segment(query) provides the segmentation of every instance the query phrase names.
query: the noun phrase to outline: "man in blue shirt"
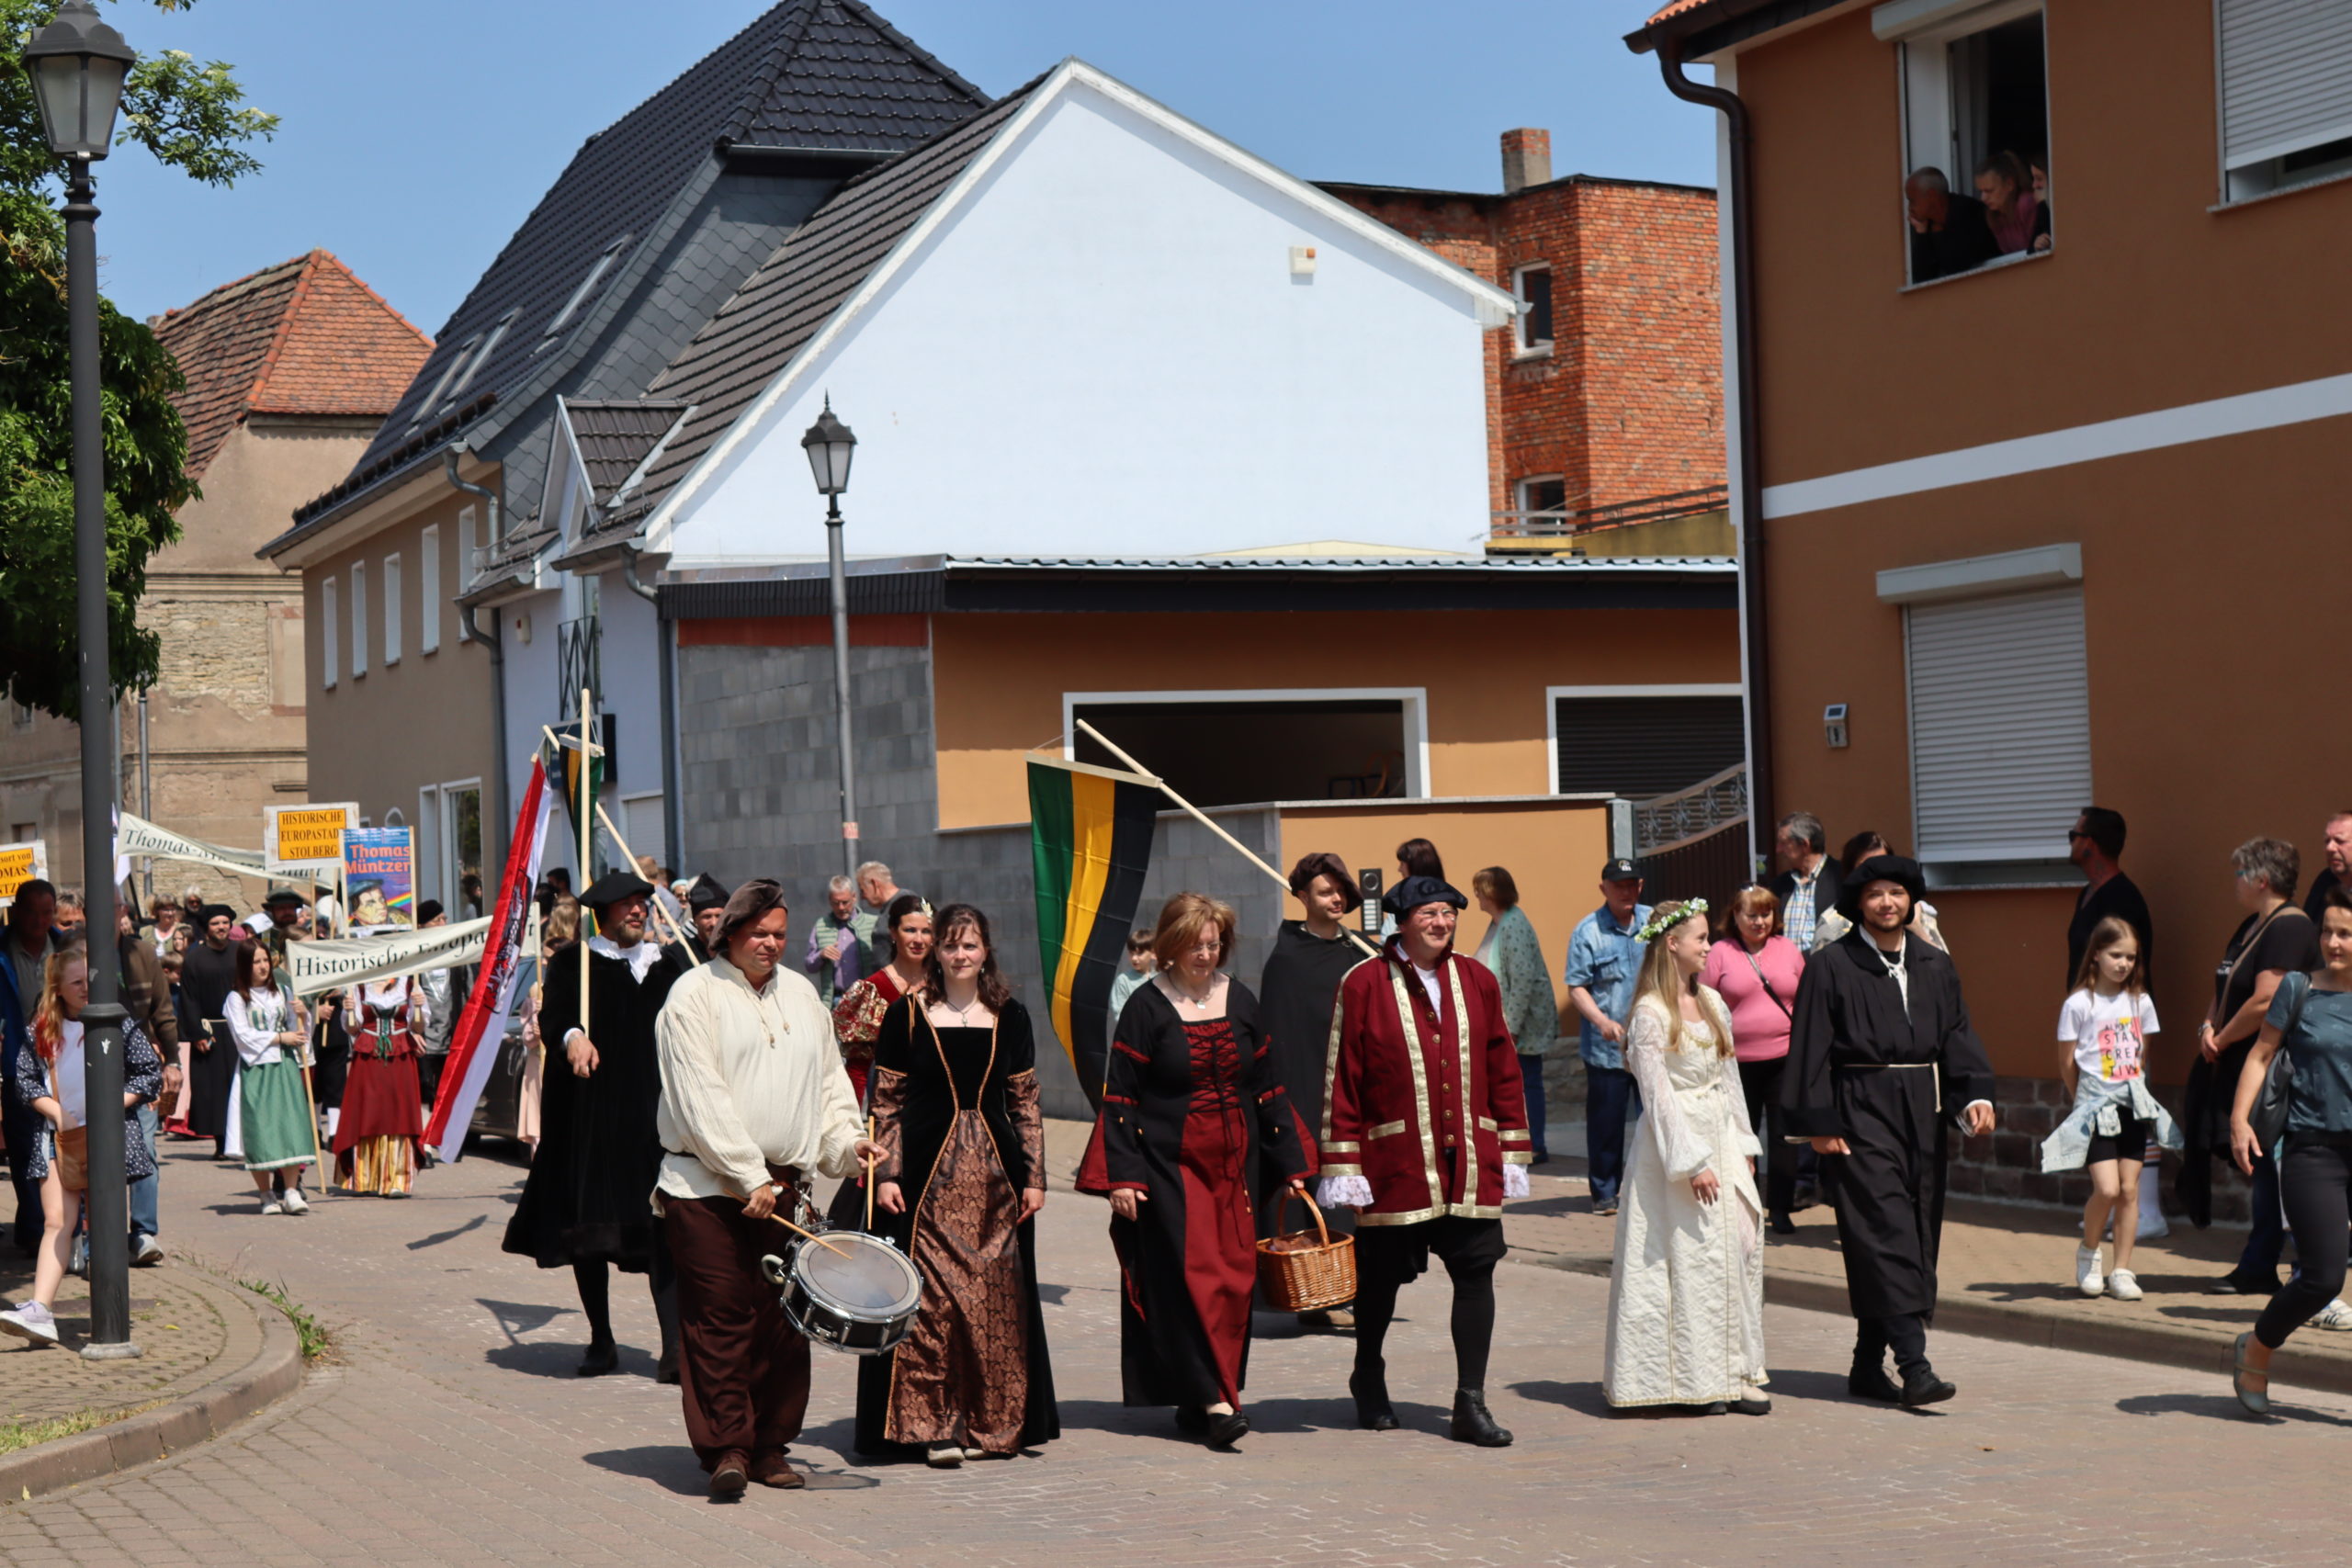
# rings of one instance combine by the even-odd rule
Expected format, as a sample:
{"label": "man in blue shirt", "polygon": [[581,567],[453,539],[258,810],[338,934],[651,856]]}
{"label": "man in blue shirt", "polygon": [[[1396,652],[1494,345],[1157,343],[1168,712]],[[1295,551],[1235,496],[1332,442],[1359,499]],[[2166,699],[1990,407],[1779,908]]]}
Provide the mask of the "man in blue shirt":
{"label": "man in blue shirt", "polygon": [[1623,1063],[1625,1025],[1633,1005],[1642,952],[1634,935],[1649,918],[1652,909],[1639,901],[1643,882],[1637,866],[1620,857],[1605,864],[1600,876],[1604,904],[1577,924],[1570,940],[1565,976],[1572,1006],[1581,1019],[1579,1052],[1588,1077],[1586,1121],[1589,1183],[1595,1214],[1615,1215],[1623,1165],[1625,1124],[1634,1096],[1634,1080]]}

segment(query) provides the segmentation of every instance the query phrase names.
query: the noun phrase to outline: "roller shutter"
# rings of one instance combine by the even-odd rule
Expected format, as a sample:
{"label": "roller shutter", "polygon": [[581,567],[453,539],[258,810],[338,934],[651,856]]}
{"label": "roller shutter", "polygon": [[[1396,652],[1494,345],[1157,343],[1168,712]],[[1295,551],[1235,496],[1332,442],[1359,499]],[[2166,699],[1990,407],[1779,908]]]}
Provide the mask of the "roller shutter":
{"label": "roller shutter", "polygon": [[2352,6],[2340,0],[2219,0],[2219,41],[2223,164],[2233,171],[2352,136]]}
{"label": "roller shutter", "polygon": [[1693,786],[1744,760],[1743,707],[1738,696],[1569,697],[1555,699],[1556,790],[1564,794],[1605,792],[1637,800]]}
{"label": "roller shutter", "polygon": [[2069,588],[2019,595],[1907,607],[1906,634],[1915,820],[1918,859],[1928,862],[2064,862],[2067,853],[2066,833],[2082,808],[2093,799],[2082,591]]}

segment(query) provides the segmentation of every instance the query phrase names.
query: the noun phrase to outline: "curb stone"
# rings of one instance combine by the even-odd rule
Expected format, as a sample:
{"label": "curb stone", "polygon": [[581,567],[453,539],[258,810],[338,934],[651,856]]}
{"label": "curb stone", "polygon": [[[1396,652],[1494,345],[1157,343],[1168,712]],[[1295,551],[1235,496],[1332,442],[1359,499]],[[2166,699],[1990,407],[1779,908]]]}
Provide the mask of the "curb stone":
{"label": "curb stone", "polygon": [[42,1444],[0,1459],[0,1507],[171,1456],[219,1435],[300,1387],[304,1371],[295,1327],[275,1305],[243,1289],[223,1285],[191,1269],[184,1273],[185,1281],[209,1296],[224,1315],[240,1310],[230,1296],[254,1315],[261,1331],[261,1348],[250,1360],[191,1392],[90,1431]]}

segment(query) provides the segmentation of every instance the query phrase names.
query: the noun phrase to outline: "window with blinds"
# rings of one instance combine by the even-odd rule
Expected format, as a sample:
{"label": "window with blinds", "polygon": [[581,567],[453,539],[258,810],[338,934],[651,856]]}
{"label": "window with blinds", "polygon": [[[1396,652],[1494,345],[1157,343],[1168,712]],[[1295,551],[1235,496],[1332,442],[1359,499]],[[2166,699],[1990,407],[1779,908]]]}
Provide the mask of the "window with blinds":
{"label": "window with blinds", "polygon": [[2083,601],[2079,587],[1909,607],[1905,611],[1908,693],[1917,854],[1923,863],[1987,870],[2067,863],[2067,829],[2093,796]]}
{"label": "window with blinds", "polygon": [[1555,699],[1556,793],[1566,794],[1606,793],[1638,800],[1694,786],[1745,760],[1742,701],[1737,695],[1563,696]]}
{"label": "window with blinds", "polygon": [[2352,172],[2352,8],[2335,0],[2217,0],[2221,147],[2226,197],[2235,201],[2308,181]]}

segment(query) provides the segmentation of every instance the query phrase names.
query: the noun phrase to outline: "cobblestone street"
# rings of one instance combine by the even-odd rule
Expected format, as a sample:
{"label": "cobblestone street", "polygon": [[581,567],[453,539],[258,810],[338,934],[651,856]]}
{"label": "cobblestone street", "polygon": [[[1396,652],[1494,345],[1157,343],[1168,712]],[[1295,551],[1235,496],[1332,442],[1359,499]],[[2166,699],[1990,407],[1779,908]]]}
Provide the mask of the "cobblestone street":
{"label": "cobblestone street", "polygon": [[1059,1190],[1045,1211],[1041,1248],[1066,1437],[1036,1457],[944,1472],[862,1464],[847,1452],[854,1366],[820,1352],[810,1429],[798,1451],[817,1471],[809,1490],[712,1506],[682,1437],[675,1392],[650,1382],[650,1310],[638,1291],[616,1288],[624,1375],[577,1380],[578,1317],[566,1272],[541,1273],[497,1250],[520,1168],[480,1155],[426,1175],[413,1201],[322,1201],[307,1219],[260,1218],[235,1174],[183,1155],[166,1171],[166,1240],[238,1275],[273,1279],[336,1327],[340,1360],[226,1438],[115,1479],[0,1509],[0,1560],[10,1565],[179,1564],[724,1562],[1401,1563],[2031,1562],[2087,1554],[2146,1563],[2335,1562],[2342,1551],[2334,1485],[2352,1438],[2352,1401],[2282,1390],[2282,1419],[2248,1421],[2212,1376],[1945,1335],[1934,1349],[1962,1396],[1931,1415],[1853,1404],[1842,1393],[1848,1324],[1825,1314],[1774,1309],[1768,1318],[1777,1408],[1767,1420],[1609,1417],[1598,1392],[1606,1280],[1518,1259],[1502,1269],[1493,1405],[1520,1440],[1504,1452],[1473,1450],[1440,1438],[1449,1382],[1441,1283],[1416,1287],[1392,1344],[1392,1383],[1409,1429],[1384,1437],[1352,1430],[1342,1385],[1350,1348],[1342,1337],[1262,1339],[1252,1360],[1249,1404],[1258,1429],[1231,1455],[1178,1438],[1166,1414],[1118,1406],[1114,1301],[1100,1206]]}

